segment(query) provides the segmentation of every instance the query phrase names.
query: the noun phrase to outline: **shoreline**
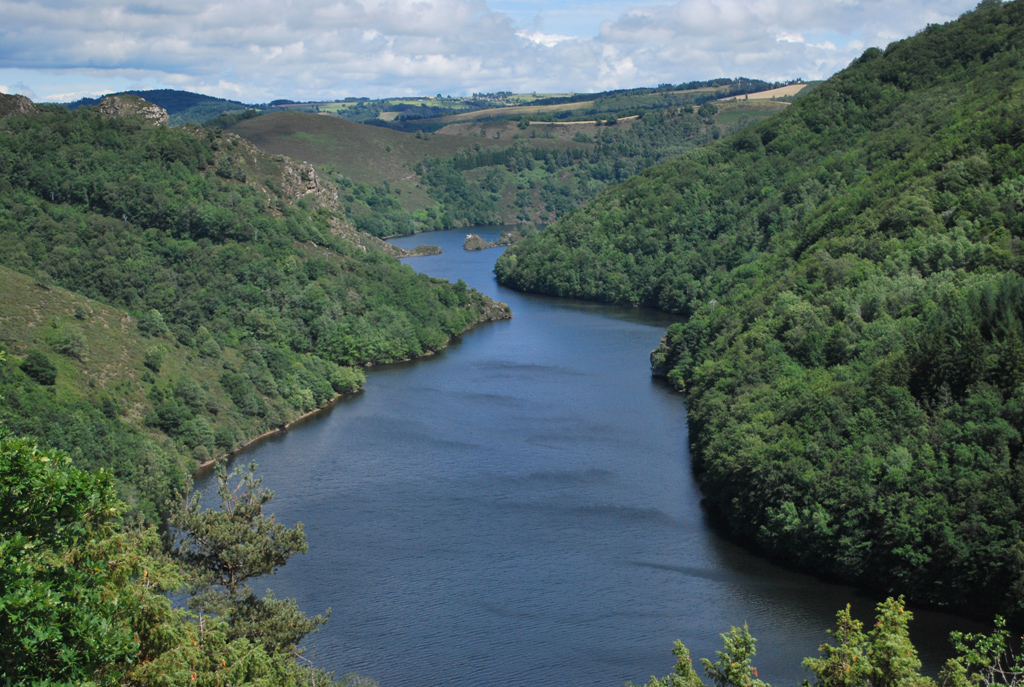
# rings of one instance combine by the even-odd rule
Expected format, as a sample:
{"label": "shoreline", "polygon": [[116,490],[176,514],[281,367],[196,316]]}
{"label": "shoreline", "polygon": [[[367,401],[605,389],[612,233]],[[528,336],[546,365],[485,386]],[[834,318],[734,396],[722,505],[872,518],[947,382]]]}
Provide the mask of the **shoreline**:
{"label": "shoreline", "polygon": [[[332,409],[335,404],[344,398],[351,397],[364,392],[365,386],[351,392],[337,394],[322,406],[302,414],[284,424],[266,431],[245,441],[234,449],[219,456],[203,462],[196,467],[192,474],[193,479],[223,460],[229,460],[257,443],[274,436],[285,433],[297,424],[310,419],[319,414]],[[501,305],[506,316],[502,317],[496,317],[490,316],[471,325],[458,335],[447,340],[444,346],[434,351],[429,351],[413,358],[409,358],[376,364],[366,364],[366,368],[380,367],[394,364],[411,362],[435,355],[441,351],[446,350],[454,339],[462,336],[479,326],[493,322],[512,319],[512,312],[505,302],[494,301],[494,306]],[[483,313],[486,315],[493,310],[493,306]]]}
{"label": "shoreline", "polygon": [[302,414],[284,424],[266,431],[245,441],[237,447],[228,452],[217,457],[200,463],[193,473],[193,478],[197,476],[202,472],[222,461],[230,459],[258,442],[276,435],[285,433],[295,425],[316,415],[330,409],[340,400],[345,397],[353,396],[364,391],[364,386],[350,393],[337,394],[322,406]]}

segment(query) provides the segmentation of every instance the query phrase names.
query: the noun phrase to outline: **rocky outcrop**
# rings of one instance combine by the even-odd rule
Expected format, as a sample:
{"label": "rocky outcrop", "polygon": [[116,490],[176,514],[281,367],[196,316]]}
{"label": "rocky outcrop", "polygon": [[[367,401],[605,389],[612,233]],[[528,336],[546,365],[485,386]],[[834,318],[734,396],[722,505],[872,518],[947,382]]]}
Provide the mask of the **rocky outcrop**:
{"label": "rocky outcrop", "polygon": [[285,193],[295,200],[311,194],[315,194],[320,204],[337,210],[339,203],[338,188],[331,184],[322,184],[313,165],[286,158],[283,173],[285,185]]}
{"label": "rocky outcrop", "polygon": [[169,121],[169,115],[165,110],[137,96],[128,94],[121,94],[108,96],[102,99],[98,107],[99,112],[104,116],[113,117],[139,116],[150,124],[158,126],[166,126]]}
{"label": "rocky outcrop", "polygon": [[0,119],[12,116],[30,116],[38,112],[33,102],[25,96],[15,95],[0,94]]}
{"label": "rocky outcrop", "polygon": [[497,241],[493,242],[488,242],[478,235],[474,234],[468,234],[464,242],[464,249],[468,251],[483,250],[490,248],[513,245],[524,238],[524,233],[514,229],[502,233]]}
{"label": "rocky outcrop", "polygon": [[485,240],[477,234],[468,234],[464,242],[464,249],[468,251],[482,250],[493,247],[495,245]]}

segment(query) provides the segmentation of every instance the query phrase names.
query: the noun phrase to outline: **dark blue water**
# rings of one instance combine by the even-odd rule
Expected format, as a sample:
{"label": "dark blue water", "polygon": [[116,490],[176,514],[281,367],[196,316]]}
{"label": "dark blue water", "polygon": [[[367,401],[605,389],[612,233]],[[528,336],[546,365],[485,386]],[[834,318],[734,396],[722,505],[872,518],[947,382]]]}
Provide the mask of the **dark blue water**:
{"label": "dark blue water", "polygon": [[[444,255],[408,260],[416,270],[468,284],[511,305],[515,319],[476,327],[437,356],[369,371],[366,390],[285,435],[247,451],[235,461],[258,461],[265,485],[277,492],[271,508],[282,522],[305,522],[310,551],[254,586],[296,599],[309,614],[333,608],[329,625],[305,643],[315,664],[341,673],[356,672],[376,678],[385,687],[454,685],[620,685],[671,672],[673,640],[682,639],[697,658],[721,649],[720,633],[746,622],[759,641],[756,662],[761,677],[777,685],[796,685],[806,677],[800,659],[815,653],[840,608],[851,602],[858,617],[869,618],[875,599],[769,565],[717,537],[708,527],[690,469],[684,399],[650,376],[647,357],[672,319],[656,313],[518,294],[496,285],[491,270],[500,250],[463,252],[464,231],[435,233],[393,241],[404,248],[424,243],[443,246]],[[915,639],[933,671],[945,654],[949,629],[974,627],[954,617],[918,612]],[[491,241],[499,229],[473,229]]]}

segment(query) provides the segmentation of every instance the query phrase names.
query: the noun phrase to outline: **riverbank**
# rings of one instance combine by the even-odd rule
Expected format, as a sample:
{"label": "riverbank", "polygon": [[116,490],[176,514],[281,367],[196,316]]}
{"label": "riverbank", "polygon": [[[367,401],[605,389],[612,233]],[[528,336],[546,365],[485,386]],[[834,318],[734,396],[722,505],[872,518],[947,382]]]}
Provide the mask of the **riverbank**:
{"label": "riverbank", "polygon": [[[198,476],[221,461],[228,460],[267,439],[283,434],[293,427],[326,412],[342,399],[349,398],[364,391],[365,385],[354,391],[337,394],[322,406],[300,415],[284,424],[266,431],[245,441],[229,452],[200,463],[193,473],[193,478]],[[459,333],[458,338],[478,327],[491,322],[512,319],[513,315],[510,307],[504,302],[492,300],[492,304],[484,310],[480,319]],[[396,360],[378,365],[366,364],[366,368],[381,367],[430,357],[447,348],[456,337],[451,337],[446,341],[444,346],[437,350],[428,351],[419,356]],[[410,252],[409,257],[417,257],[422,254]]]}

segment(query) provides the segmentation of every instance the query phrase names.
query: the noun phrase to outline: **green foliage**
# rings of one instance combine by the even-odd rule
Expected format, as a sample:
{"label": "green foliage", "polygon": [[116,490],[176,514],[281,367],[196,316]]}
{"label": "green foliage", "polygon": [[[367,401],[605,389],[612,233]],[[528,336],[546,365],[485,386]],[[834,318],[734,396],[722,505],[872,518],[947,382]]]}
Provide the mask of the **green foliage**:
{"label": "green foliage", "polygon": [[67,682],[89,678],[105,666],[125,661],[135,649],[133,636],[123,628],[107,626],[103,619],[116,613],[116,600],[104,598],[103,589],[114,573],[105,558],[110,552],[110,540],[120,513],[109,475],[85,473],[70,467],[67,457],[54,452],[41,451],[27,440],[13,438],[0,428],[0,571],[0,654],[4,676],[18,681],[46,678]]}
{"label": "green foliage", "polygon": [[921,665],[916,650],[910,640],[908,626],[913,617],[905,608],[902,597],[898,599],[890,598],[877,605],[877,621],[868,633],[862,633],[862,623],[852,618],[849,606],[837,614],[837,627],[830,632],[840,645],[834,647],[828,644],[822,644],[820,658],[806,658],[803,665],[815,675],[815,686],[821,687],[934,687],[934,682],[919,673]]}
{"label": "green foliage", "polygon": [[994,685],[1005,685],[1009,687],[1017,687],[1024,682],[1024,653],[1013,654],[1005,620],[997,616],[995,620],[995,631],[990,635],[954,632],[950,635],[958,656],[946,662],[943,672],[943,687],[978,687]]}
{"label": "green foliage", "polygon": [[734,627],[727,633],[722,635],[724,650],[716,652],[718,660],[713,663],[707,659],[701,659],[706,674],[715,687],[768,687],[767,684],[757,678],[757,671],[750,662],[755,654],[755,641],[745,624],[742,629]]}
{"label": "green foliage", "polygon": [[138,325],[139,330],[151,336],[158,337],[170,331],[162,315],[157,309],[151,309],[139,316]]}
{"label": "green foliage", "polygon": [[[91,473],[75,468],[65,453],[42,450],[26,439],[12,437],[0,425],[0,680],[16,684],[76,685],[225,685],[296,686],[300,684],[333,684],[333,675],[296,664],[296,645],[301,636],[322,624],[323,618],[306,618],[291,600],[278,600],[270,593],[258,600],[247,588],[235,586],[235,607],[228,616],[210,615],[206,607],[199,614],[173,607],[165,593],[180,589],[188,571],[164,555],[155,529],[137,530],[125,527],[120,520],[126,506],[117,499],[110,473]],[[241,536],[253,550],[264,544],[281,553],[283,538],[290,541],[289,553],[304,547],[300,529],[284,531],[263,521],[257,510],[239,518],[251,525]],[[245,556],[249,566],[238,573],[272,569],[276,564],[258,564],[259,556]],[[194,509],[188,511],[187,524],[202,524],[204,514]],[[222,560],[231,560],[240,547],[230,545]],[[263,504],[268,498],[250,478],[245,484],[256,487]],[[199,526],[204,535],[225,530]],[[187,530],[180,537],[194,537]]]}
{"label": "green foliage", "polygon": [[144,365],[155,373],[159,373],[162,364],[163,364],[166,354],[166,352],[162,345],[157,344],[147,348],[144,357]]}
{"label": "green foliage", "polygon": [[54,386],[58,372],[56,367],[45,354],[37,350],[33,350],[28,352],[20,367],[23,372],[39,384],[46,386]]}
{"label": "green foliage", "polygon": [[1024,618],[1024,513],[1021,509],[1024,409],[1024,229],[1022,204],[1024,141],[1015,125],[1024,96],[1024,2],[985,3],[955,22],[930,28],[883,51],[869,50],[856,63],[767,121],[631,179],[561,222],[511,247],[494,268],[503,285],[564,296],[655,307],[680,314],[686,321],[670,329],[651,362],[688,396],[692,453],[708,507],[732,534],[775,559],[938,605],[973,607]]}
{"label": "green foliage", "polygon": [[66,323],[58,318],[52,321],[44,334],[44,341],[57,353],[75,359],[81,360],[86,351],[83,335],[77,327]]}
{"label": "green foliage", "polygon": [[[594,144],[587,147],[554,148],[537,146],[524,139],[517,140],[510,148],[460,149],[452,159],[426,158],[416,169],[431,196],[438,201],[437,217],[419,219],[433,229],[500,223],[504,221],[537,221],[565,215],[591,200],[602,190],[647,168],[711,141],[711,125],[719,108],[709,103],[701,116],[677,108],[657,110],[631,122],[629,127],[602,128],[594,137],[579,131],[572,140],[577,144]],[[765,111],[753,113],[726,126],[727,134],[738,130],[769,114]],[[605,122],[609,126],[617,123],[612,116]]]}
{"label": "green foliage", "polygon": [[[836,628],[829,632],[838,645],[822,644],[819,657],[806,658],[802,665],[814,674],[813,687],[936,687],[936,682],[920,673],[921,663],[909,637],[908,626],[913,617],[904,607],[903,599],[890,597],[877,605],[876,621],[867,633],[863,632],[863,624],[851,616],[849,605],[838,613]],[[951,640],[958,655],[948,661],[940,674],[940,684],[946,687],[1017,687],[1024,676],[1024,655],[1013,653],[1008,647],[1008,637],[1003,620],[997,617],[993,635],[951,633]],[[705,672],[715,687],[770,687],[757,677],[757,670],[751,665],[755,641],[745,626],[721,635],[725,650],[717,652],[718,662],[702,659]],[[704,685],[694,669],[687,648],[677,640],[673,652],[677,659],[674,673],[662,678],[652,677],[645,687],[700,687]]]}
{"label": "green foliage", "polygon": [[[290,529],[263,513],[263,508],[273,497],[273,492],[261,487],[261,480],[255,476],[255,465],[251,464],[246,472],[236,471],[229,476],[222,466],[218,466],[218,494],[221,500],[219,509],[202,510],[198,493],[192,493],[190,480],[171,511],[170,523],[177,533],[172,544],[174,552],[192,571],[190,586],[197,592],[189,603],[200,612],[216,613],[228,621],[227,635],[232,639],[245,639],[263,647],[271,656],[277,652],[294,653],[300,640],[326,622],[326,617],[307,618],[292,600],[278,600],[269,591],[262,599],[245,583],[251,578],[272,573],[296,553],[305,553],[307,546],[302,524]],[[231,480],[237,477],[237,483],[232,487]]]}
{"label": "green foliage", "polygon": [[[273,492],[261,487],[261,480],[255,476],[255,464],[250,464],[246,472],[236,471],[229,476],[222,465],[217,466],[218,494],[221,500],[220,509],[202,510],[199,493],[192,492],[190,479],[171,513],[170,524],[182,533],[174,545],[177,555],[199,571],[203,584],[221,587],[229,596],[236,597],[248,578],[273,572],[296,553],[305,553],[307,546],[301,524],[290,529],[263,514],[263,508],[273,497]],[[239,478],[233,488],[229,480],[235,477]]]}

